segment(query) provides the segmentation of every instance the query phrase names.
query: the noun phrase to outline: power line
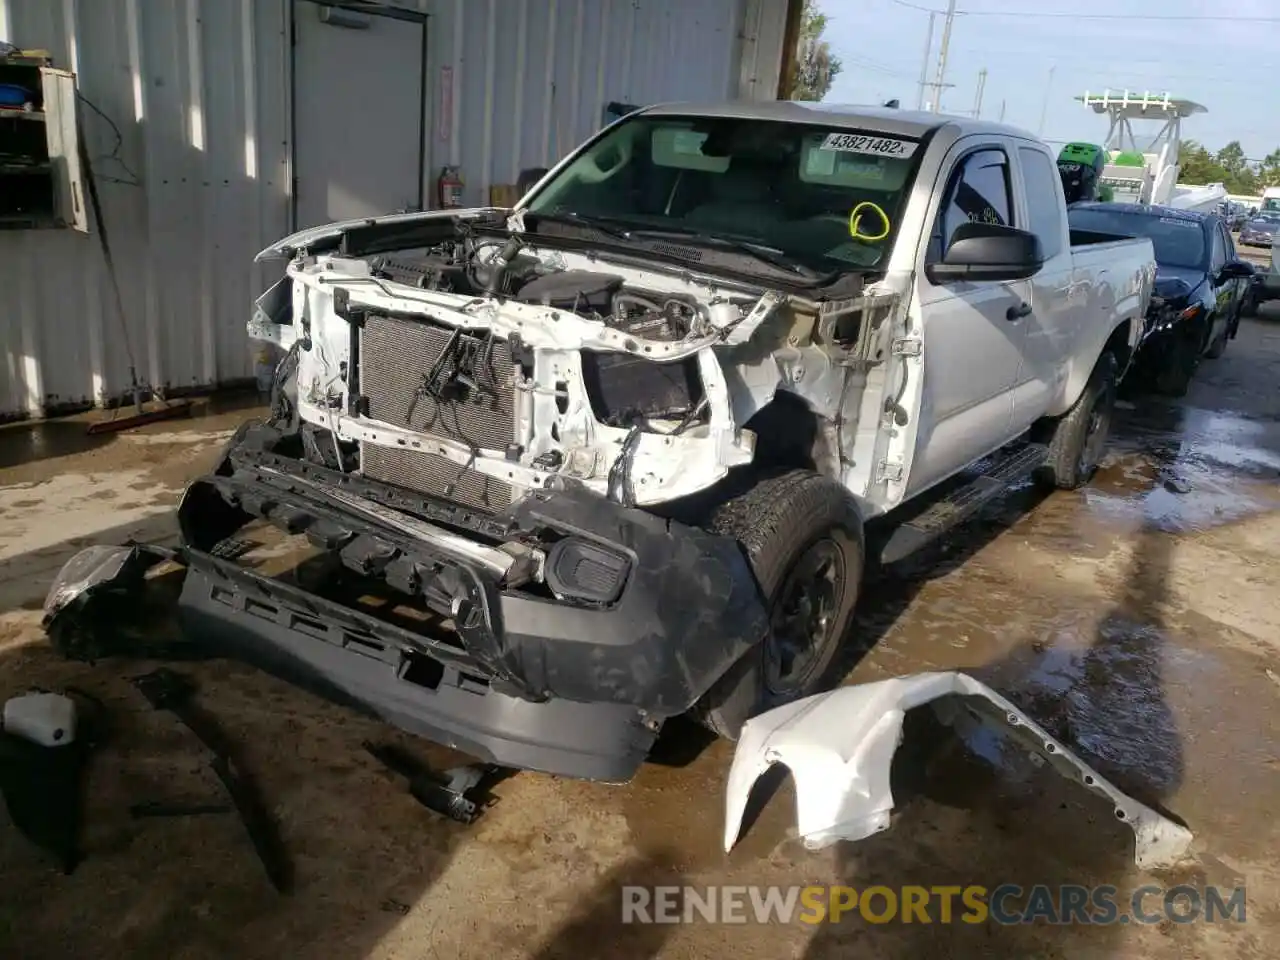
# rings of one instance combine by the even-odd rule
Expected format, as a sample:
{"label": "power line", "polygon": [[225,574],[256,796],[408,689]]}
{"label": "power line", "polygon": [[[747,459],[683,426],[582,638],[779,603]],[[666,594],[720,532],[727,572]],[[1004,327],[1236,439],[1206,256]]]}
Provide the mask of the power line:
{"label": "power line", "polygon": [[[1140,19],[1144,21],[1260,23],[1280,24],[1280,16],[1259,16],[1253,15],[1231,16],[1161,14],[1134,14],[1055,12],[1022,10],[1018,11],[972,10],[964,11],[956,10],[954,16],[978,16],[1023,19],[1124,20]],[[926,13],[945,15],[946,11],[901,0],[889,0],[896,5]]]}
{"label": "power line", "polygon": [[945,15],[946,11],[938,10],[932,8],[910,3],[905,0],[890,0],[895,4],[903,7],[937,15]]}
{"label": "power line", "polygon": [[900,79],[911,80],[916,79],[908,74],[884,64],[856,55],[848,55],[843,53],[838,56],[842,63],[849,63],[856,66]]}
{"label": "power line", "polygon": [[964,11],[962,15],[1038,19],[1115,20],[1126,20],[1194,22],[1271,23],[1280,24],[1280,16],[1233,16],[1150,14],[1098,14],[1034,11]]}
{"label": "power line", "polygon": [[[1165,81],[1176,81],[1248,85],[1259,87],[1271,82],[1269,78],[1262,75],[1242,76],[1235,74],[1213,74],[1171,73],[1158,69],[1159,64],[1168,64],[1169,60],[1130,60],[1126,58],[1123,68],[1113,70],[1097,69],[1076,69],[1073,61],[1071,72],[1073,77],[1105,77],[1115,78],[1112,89],[1125,85],[1122,81],[1126,78],[1137,77],[1141,78],[1152,77],[1160,81],[1155,86],[1162,86]],[[1047,51],[1024,50],[1008,52],[967,48],[957,51],[963,56],[981,59],[989,57],[1017,57],[1062,65],[1063,61]],[[1232,64],[1208,62],[1207,66],[1230,69]],[[1126,84],[1132,90],[1147,81],[1139,80]],[[1135,64],[1140,66],[1136,69],[1125,69]],[[1143,68],[1144,63],[1157,69]]]}

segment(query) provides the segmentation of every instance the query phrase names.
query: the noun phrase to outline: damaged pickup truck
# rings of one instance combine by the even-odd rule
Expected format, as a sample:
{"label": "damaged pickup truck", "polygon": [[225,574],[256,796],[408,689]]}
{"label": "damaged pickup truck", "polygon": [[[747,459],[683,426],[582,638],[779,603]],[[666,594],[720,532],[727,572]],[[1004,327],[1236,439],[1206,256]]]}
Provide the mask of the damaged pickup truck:
{"label": "damaged pickup truck", "polygon": [[[1141,331],[1156,268],[1149,239],[1073,244],[1053,152],[1020,131],[990,123],[897,111],[767,103],[643,108],[600,132],[542,178],[514,208],[404,214],[302,230],[258,255],[285,261],[284,278],[259,300],[250,333],[288,351],[277,370],[271,420],[242,427],[214,473],[191,483],[180,505],[183,633],[193,642],[252,663],[409,730],[500,765],[617,782],[631,779],[666,720],[688,713],[730,738],[754,715],[823,690],[838,667],[872,542],[881,561],[897,560],[961,521],[1012,481],[1031,475],[1051,487],[1074,488],[1088,482],[1105,446],[1114,395]],[[309,578],[271,577],[233,559],[236,533],[264,520],[309,543],[327,561]],[[58,622],[153,556],[71,563],[51,590],[46,620],[56,640]]]}

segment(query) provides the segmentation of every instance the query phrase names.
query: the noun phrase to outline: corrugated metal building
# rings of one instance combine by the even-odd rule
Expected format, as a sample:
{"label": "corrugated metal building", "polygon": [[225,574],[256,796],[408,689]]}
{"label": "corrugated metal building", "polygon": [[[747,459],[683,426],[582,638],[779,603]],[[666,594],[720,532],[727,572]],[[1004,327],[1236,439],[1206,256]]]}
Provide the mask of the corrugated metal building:
{"label": "corrugated metal building", "polygon": [[775,98],[793,0],[400,0],[395,5],[325,4],[310,0],[0,0],[0,40],[49,51],[56,65],[77,73],[82,131],[99,190],[125,316],[120,318],[96,229],[0,231],[0,420],[112,401],[128,392],[132,367],[141,383],[173,390],[207,387],[251,378],[254,364],[243,327],[252,301],[280,268],[252,266],[251,256],[269,241],[312,222],[436,204],[435,179],[445,163],[462,168],[467,204],[486,202],[490,185],[513,183],[523,168],[549,165],[602,124],[608,104],[701,98]]}

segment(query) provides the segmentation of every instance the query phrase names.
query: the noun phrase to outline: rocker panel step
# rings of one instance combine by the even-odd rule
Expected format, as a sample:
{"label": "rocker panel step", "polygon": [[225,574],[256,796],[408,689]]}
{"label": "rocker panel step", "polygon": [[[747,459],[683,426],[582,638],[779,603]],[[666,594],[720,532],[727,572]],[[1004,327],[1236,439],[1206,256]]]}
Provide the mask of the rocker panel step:
{"label": "rocker panel step", "polygon": [[1025,477],[1048,460],[1049,451],[1047,445],[1028,443],[996,456],[983,473],[936,502],[919,515],[897,526],[887,540],[880,556],[881,563],[890,564],[903,559],[972,516],[984,505],[1002,493],[1011,484]]}

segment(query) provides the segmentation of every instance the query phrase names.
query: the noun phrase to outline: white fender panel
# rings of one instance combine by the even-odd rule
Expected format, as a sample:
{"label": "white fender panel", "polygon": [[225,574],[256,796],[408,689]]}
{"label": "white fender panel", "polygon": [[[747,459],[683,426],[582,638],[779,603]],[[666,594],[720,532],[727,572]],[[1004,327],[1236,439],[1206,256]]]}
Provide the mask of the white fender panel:
{"label": "white fender panel", "polygon": [[771,710],[744,724],[730,771],[726,801],[725,848],[727,853],[737,841],[749,795],[759,776],[775,763],[785,764],[796,780],[798,832],[808,849],[820,849],[840,839],[859,840],[889,828],[893,801],[889,780],[892,759],[901,740],[904,715],[910,709],[930,703],[941,720],[957,728],[979,724],[1015,741],[1085,787],[1110,798],[1118,818],[1131,825],[1136,839],[1135,861],[1141,869],[1171,865],[1187,857],[1193,835],[1186,828],[1123,793],[1048,734],[1010,702],[970,676],[955,671],[919,674],[841,688]]}

